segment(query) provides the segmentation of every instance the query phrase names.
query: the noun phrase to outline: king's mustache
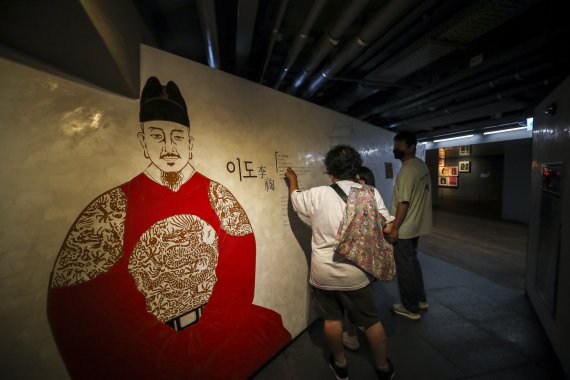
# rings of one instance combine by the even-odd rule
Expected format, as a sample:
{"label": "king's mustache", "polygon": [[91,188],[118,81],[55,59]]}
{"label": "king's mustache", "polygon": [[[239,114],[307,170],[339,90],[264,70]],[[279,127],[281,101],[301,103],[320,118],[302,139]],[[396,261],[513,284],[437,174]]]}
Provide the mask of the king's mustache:
{"label": "king's mustache", "polygon": [[160,159],[169,158],[181,158],[179,154],[175,153],[165,153],[160,155]]}

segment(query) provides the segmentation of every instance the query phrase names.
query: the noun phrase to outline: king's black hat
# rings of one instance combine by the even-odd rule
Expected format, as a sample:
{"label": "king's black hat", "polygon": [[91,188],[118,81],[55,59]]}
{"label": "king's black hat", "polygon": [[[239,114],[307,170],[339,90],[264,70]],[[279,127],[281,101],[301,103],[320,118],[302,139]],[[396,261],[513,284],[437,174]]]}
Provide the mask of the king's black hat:
{"label": "king's black hat", "polygon": [[149,77],[142,91],[140,101],[140,106],[139,121],[144,122],[158,120],[174,122],[189,127],[190,125],[186,103],[178,87],[173,81],[169,81],[164,87],[156,77]]}

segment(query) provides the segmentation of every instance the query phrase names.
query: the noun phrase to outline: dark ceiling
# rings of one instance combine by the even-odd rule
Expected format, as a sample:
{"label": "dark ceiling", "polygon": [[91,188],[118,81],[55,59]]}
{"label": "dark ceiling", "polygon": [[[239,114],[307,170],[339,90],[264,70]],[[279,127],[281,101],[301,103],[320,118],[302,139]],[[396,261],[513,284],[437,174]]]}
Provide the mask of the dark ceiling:
{"label": "dark ceiling", "polygon": [[[520,122],[533,114],[535,106],[570,73],[570,24],[568,18],[568,0],[125,0],[121,1],[103,0],[0,0],[0,55],[6,55],[4,46],[108,90],[134,98],[139,96],[139,42],[144,43],[265,85],[393,131],[408,130],[417,132],[420,138],[446,136]],[[12,59],[28,61],[24,56]]]}
{"label": "dark ceiling", "polygon": [[536,104],[570,73],[569,31],[562,1],[548,0],[364,0],[192,0],[133,0],[161,49],[195,60],[388,129],[417,131],[423,137],[483,128],[521,120],[531,115]]}

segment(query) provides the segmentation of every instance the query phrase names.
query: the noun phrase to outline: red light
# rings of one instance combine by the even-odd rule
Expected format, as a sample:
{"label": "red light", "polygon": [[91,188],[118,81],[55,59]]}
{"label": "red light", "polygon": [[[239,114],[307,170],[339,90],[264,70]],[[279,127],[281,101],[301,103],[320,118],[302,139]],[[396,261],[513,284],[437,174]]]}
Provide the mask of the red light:
{"label": "red light", "polygon": [[550,176],[551,173],[549,171],[545,171],[545,176]]}

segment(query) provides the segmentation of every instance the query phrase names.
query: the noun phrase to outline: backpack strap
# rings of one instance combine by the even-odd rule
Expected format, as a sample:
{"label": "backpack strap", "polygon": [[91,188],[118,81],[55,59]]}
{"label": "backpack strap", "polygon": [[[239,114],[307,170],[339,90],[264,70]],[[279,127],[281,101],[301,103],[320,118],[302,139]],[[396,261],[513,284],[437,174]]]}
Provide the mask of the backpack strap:
{"label": "backpack strap", "polygon": [[345,192],[341,189],[339,185],[335,183],[336,184],[332,184],[331,186],[344,202],[347,203],[348,197]]}

